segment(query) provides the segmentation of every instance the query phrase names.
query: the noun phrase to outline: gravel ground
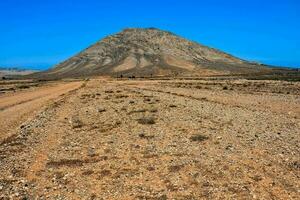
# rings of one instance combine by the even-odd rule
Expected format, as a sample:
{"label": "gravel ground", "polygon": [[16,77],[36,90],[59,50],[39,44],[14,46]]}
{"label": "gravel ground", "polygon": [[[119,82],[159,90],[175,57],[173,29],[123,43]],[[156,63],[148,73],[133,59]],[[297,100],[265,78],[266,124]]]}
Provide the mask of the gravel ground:
{"label": "gravel ground", "polygon": [[252,81],[122,81],[95,79],[89,81],[85,86],[60,97],[45,109],[40,111],[33,119],[22,124],[15,134],[0,143],[0,199],[181,199],[299,199],[300,193],[300,130],[300,112],[299,83]]}

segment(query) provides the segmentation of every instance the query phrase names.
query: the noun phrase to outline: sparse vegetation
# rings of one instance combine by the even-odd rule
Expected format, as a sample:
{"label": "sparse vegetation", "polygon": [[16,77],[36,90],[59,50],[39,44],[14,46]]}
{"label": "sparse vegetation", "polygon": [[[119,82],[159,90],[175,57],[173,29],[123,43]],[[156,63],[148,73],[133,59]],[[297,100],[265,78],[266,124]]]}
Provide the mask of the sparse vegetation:
{"label": "sparse vegetation", "polygon": [[171,167],[170,165],[168,169],[170,173],[171,171],[172,173],[180,171],[180,169],[181,169],[185,166],[181,165],[172,165]]}
{"label": "sparse vegetation", "polygon": [[141,133],[140,132],[139,137],[145,139],[150,139],[154,138],[154,135],[147,135],[143,133]]}
{"label": "sparse vegetation", "polygon": [[152,100],[149,98],[145,98],[144,101],[146,102],[150,102]]}
{"label": "sparse vegetation", "polygon": [[114,97],[118,99],[123,98],[128,98],[130,96],[123,94],[118,94],[120,95],[117,95]]}
{"label": "sparse vegetation", "polygon": [[199,134],[195,135],[194,135],[190,137],[190,140],[194,142],[201,142],[206,140],[209,139],[207,136]]}
{"label": "sparse vegetation", "polygon": [[18,84],[17,89],[26,89],[30,88],[30,85],[19,85]]}
{"label": "sparse vegetation", "polygon": [[112,90],[105,90],[104,92],[110,94],[115,92]]}
{"label": "sparse vegetation", "polygon": [[158,109],[156,108],[151,108],[150,107],[149,112],[154,113],[158,112]]}
{"label": "sparse vegetation", "polygon": [[223,86],[222,90],[223,89],[224,90],[228,90],[228,86]]}
{"label": "sparse vegetation", "polygon": [[77,117],[73,116],[75,117],[71,117],[70,121],[69,121],[71,125],[71,126],[73,129],[77,128],[81,128],[83,126],[83,122]]}
{"label": "sparse vegetation", "polygon": [[128,113],[129,114],[138,113],[142,113],[147,112],[147,109],[140,108],[142,109],[133,110]]}
{"label": "sparse vegetation", "polygon": [[138,122],[138,123],[146,125],[150,125],[155,124],[155,118],[153,117],[143,117],[137,120]]}

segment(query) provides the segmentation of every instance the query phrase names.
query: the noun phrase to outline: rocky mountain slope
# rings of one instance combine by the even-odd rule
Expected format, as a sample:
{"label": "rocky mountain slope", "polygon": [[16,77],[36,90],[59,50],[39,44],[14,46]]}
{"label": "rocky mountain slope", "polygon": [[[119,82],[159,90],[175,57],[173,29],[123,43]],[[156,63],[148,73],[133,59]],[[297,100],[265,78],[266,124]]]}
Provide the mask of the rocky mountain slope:
{"label": "rocky mountain slope", "polygon": [[67,60],[59,64],[47,72],[38,74],[39,76],[50,77],[72,77],[97,75],[126,76],[156,76],[160,75],[165,76],[190,76],[213,75],[239,73],[250,73],[268,69],[260,65],[245,61],[223,52],[182,38],[172,33],[153,28],[141,29],[131,29],[126,29],[119,33],[107,37]]}

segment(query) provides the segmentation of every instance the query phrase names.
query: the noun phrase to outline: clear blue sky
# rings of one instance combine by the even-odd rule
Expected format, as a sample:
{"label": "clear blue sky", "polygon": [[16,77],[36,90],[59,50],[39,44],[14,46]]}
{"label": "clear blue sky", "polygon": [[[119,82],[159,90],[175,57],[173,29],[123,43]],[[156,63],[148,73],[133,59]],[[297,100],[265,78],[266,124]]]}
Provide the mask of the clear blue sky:
{"label": "clear blue sky", "polygon": [[153,0],[149,1],[135,0],[108,0],[104,1],[94,0],[0,0],[0,66],[18,66],[40,68],[47,68],[73,55],[107,35],[118,32],[127,27],[155,27],[170,31],[187,38],[209,46],[217,48],[242,58],[275,65],[294,66],[300,67],[300,0],[216,0],[206,1],[196,0]]}

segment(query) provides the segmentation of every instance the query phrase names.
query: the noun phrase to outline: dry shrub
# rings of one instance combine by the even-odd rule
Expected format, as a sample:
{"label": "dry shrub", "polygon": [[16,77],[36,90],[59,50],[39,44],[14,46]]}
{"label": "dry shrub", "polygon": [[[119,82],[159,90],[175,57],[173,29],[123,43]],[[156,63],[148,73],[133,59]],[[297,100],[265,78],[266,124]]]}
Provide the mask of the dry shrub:
{"label": "dry shrub", "polygon": [[138,122],[138,123],[142,124],[149,125],[155,124],[155,119],[152,117],[143,117],[137,120]]}
{"label": "dry shrub", "polygon": [[208,137],[200,134],[196,134],[198,135],[191,136],[190,139],[191,141],[195,141],[200,142],[204,141],[208,139]]}

